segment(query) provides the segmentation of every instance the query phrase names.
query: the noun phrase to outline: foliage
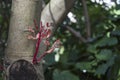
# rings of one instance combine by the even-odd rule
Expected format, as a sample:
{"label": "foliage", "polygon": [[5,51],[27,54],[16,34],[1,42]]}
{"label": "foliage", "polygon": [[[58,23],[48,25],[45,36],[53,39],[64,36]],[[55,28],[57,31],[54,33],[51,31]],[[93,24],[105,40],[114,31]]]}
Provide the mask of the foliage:
{"label": "foliage", "polygon": [[[87,1],[88,9],[88,11],[90,18],[92,33],[92,35],[90,41],[86,43],[83,43],[64,27],[62,27],[68,25],[83,35],[83,37],[86,37],[86,33],[85,28],[86,30],[86,25],[83,13],[83,7],[81,2],[80,1],[76,1],[74,8],[70,11],[76,16],[75,18],[77,19],[77,23],[73,23],[68,19],[70,18],[66,18],[62,25],[58,28],[59,35],[56,35],[56,37],[58,37],[62,39],[62,41],[63,45],[59,51],[56,51],[56,54],[52,56],[56,57],[54,58],[59,58],[59,60],[58,61],[54,61],[54,63],[45,65],[49,66],[45,72],[46,78],[49,74],[46,74],[50,71],[53,76],[51,75],[53,79],[59,76],[59,79],[62,80],[67,80],[60,77],[63,77],[61,76],[62,72],[67,71],[69,71],[70,74],[74,74],[75,75],[81,80],[118,80],[120,79],[119,76],[120,76],[119,72],[120,66],[119,64],[120,56],[119,52],[120,53],[119,49],[120,47],[119,43],[120,39],[120,27],[119,23],[120,19],[120,13],[115,13],[118,12],[118,5],[114,6],[110,8],[106,7],[105,3],[101,5],[101,4],[95,2]],[[66,79],[69,79],[70,75],[69,77]],[[50,79],[45,78],[48,80]],[[66,74],[62,75],[65,76],[65,75]],[[57,73],[56,71],[57,69]]]}
{"label": "foliage", "polygon": [[55,70],[53,74],[53,80],[79,80],[79,78],[68,71],[62,71],[62,72],[58,70]]}
{"label": "foliage", "polygon": [[11,0],[0,0],[0,80],[3,80],[2,76],[3,74],[2,69],[3,71],[3,65],[2,67],[3,61],[3,57],[6,43],[8,31],[9,22],[10,14]]}

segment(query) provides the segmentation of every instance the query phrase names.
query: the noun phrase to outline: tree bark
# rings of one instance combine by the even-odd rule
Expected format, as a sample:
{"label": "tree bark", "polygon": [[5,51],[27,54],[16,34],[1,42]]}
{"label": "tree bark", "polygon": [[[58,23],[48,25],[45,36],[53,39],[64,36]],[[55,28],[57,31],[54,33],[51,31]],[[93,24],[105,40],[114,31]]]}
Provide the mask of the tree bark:
{"label": "tree bark", "polygon": [[[40,17],[39,18],[38,16],[40,16],[40,9],[41,4],[40,0],[12,0],[12,2],[11,17],[10,24],[8,38],[6,50],[5,55],[4,65],[5,71],[6,72],[5,75],[5,80],[18,80],[13,74],[16,74],[15,71],[18,70],[20,80],[26,80],[27,78],[22,79],[23,74],[22,71],[26,72],[20,67],[25,67],[26,65],[26,68],[24,68],[29,70],[29,67],[30,65],[32,70],[33,68],[37,71],[35,71],[37,76],[38,77],[33,80],[44,80],[42,68],[42,66],[41,64],[37,65],[32,65],[32,57],[34,52],[35,46],[35,41],[29,40],[27,38],[28,34],[31,34],[28,32],[24,32],[24,30],[28,28],[30,26],[34,27],[33,25],[33,21],[36,17],[37,16],[37,20],[39,21]],[[32,76],[27,76],[23,75],[26,77],[30,77]],[[22,66],[22,64],[23,62],[24,64],[24,66]],[[27,65],[28,63],[29,65],[29,66]],[[14,67],[14,71],[13,69]],[[11,77],[12,74],[12,78]],[[22,60],[22,63],[21,62]]]}
{"label": "tree bark", "polygon": [[88,41],[91,37],[91,29],[89,16],[87,6],[86,0],[82,0],[83,9],[84,11],[85,23],[86,27],[87,39]]}
{"label": "tree bark", "polygon": [[41,21],[44,23],[49,22],[54,24],[55,25],[51,26],[51,28],[53,31],[52,30],[53,34],[56,28],[57,28],[58,24],[60,24],[63,20],[72,7],[73,7],[74,3],[76,0],[51,0],[46,6],[43,10],[41,14]]}
{"label": "tree bark", "polygon": [[[34,80],[44,80],[43,74],[42,67],[41,63],[37,65],[32,65],[32,59],[35,47],[35,42],[27,39],[26,36],[30,33],[26,33],[23,31],[29,27],[27,26],[33,26],[33,20],[37,18],[38,23],[39,22],[39,18],[40,12],[39,14],[40,9],[38,10],[39,7],[38,7],[40,3],[38,2],[41,0],[13,0],[12,5],[12,10],[10,23],[9,34],[8,41],[8,45],[6,49],[5,60],[4,59],[5,66],[4,66],[6,70],[5,80],[17,80],[19,79],[15,77],[18,76],[22,78],[20,79],[22,80],[25,79],[25,77],[22,77],[24,75],[22,74],[17,74],[14,77],[14,75],[17,71],[22,72],[23,72],[23,68],[27,69],[27,71],[31,71],[33,73],[37,73],[37,79],[35,78]],[[51,0],[43,10],[41,14],[41,19],[42,23],[45,24],[48,22],[52,23],[55,25],[51,26],[52,32],[53,34],[57,27],[56,27],[59,23],[63,22],[62,21],[65,17],[73,5],[75,1],[76,0],[62,0],[54,1],[56,0]],[[40,46],[40,53],[43,53],[46,49],[46,48],[42,43]],[[10,71],[16,72],[14,74]],[[9,77],[12,75],[13,77]],[[33,75],[32,78],[30,79],[33,79]],[[24,67],[26,66],[27,68]],[[18,68],[20,69],[15,69]],[[29,76],[25,76],[27,77]],[[29,78],[26,78],[27,79]]]}

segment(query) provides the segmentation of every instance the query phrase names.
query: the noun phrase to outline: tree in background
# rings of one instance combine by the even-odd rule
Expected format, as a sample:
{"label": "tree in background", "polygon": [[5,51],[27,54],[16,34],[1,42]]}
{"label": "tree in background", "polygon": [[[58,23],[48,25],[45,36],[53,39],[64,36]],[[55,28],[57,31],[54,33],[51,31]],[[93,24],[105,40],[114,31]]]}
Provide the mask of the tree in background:
{"label": "tree in background", "polygon": [[[63,21],[62,21],[64,17],[69,11],[73,4],[72,0],[70,4],[70,0],[66,0],[66,4],[62,4],[62,0],[56,1],[58,2],[51,0],[49,3],[49,0],[45,0],[45,5],[47,2],[47,5],[43,6],[43,8],[41,14],[41,21],[42,19],[43,23],[50,22],[55,23],[54,28],[51,30],[55,31],[58,26],[57,32],[59,32],[59,34],[53,34],[57,37],[53,37],[53,40],[57,39],[55,38],[60,38],[63,44],[60,49],[60,50],[54,52],[54,53],[50,54],[45,57],[44,67],[45,80],[68,80],[80,80],[78,79],[87,80],[119,80],[119,67],[120,69],[119,62],[119,39],[120,34],[119,25],[119,0],[117,2],[116,0],[112,1],[115,4],[111,8],[107,6],[108,4],[101,0],[95,0],[89,1],[81,0],[76,0],[73,7],[68,15],[69,16]],[[22,32],[22,28],[26,29],[29,25],[32,26],[33,24],[33,19],[36,18],[38,22],[40,18],[35,16],[40,15],[40,13],[34,11],[39,11],[36,7],[35,3],[31,10],[35,10],[31,12],[33,13],[29,13],[25,12],[30,10],[29,9],[24,7],[26,11],[22,13],[20,18],[23,20],[19,21],[15,20],[14,22],[20,22],[19,25],[15,26],[14,30],[18,33],[23,33],[18,35],[24,35],[23,39],[25,39],[26,45],[22,46],[23,51],[20,48],[14,47],[16,45],[13,45],[14,53],[9,50],[8,49],[9,55],[15,54],[16,56],[16,48],[19,50],[24,52],[28,50],[29,54],[26,56],[31,55],[33,55],[34,51],[34,42],[30,40],[26,40],[28,39],[24,37],[28,34],[23,32]],[[1,34],[0,38],[1,43],[0,45],[1,53],[3,53],[6,41],[6,32],[8,27],[9,17],[8,15],[8,21],[4,18],[2,17],[6,17],[1,13],[0,12],[1,16],[0,28]],[[1,11],[7,11],[4,13],[9,14],[10,5],[6,4],[11,2],[7,1],[2,1],[1,8]],[[20,58],[17,57],[13,58],[9,56],[9,58],[15,61],[14,59],[16,58],[20,60],[22,55],[23,59],[30,61],[25,57],[24,59],[24,54],[23,56],[22,53],[18,55]],[[16,41],[16,43],[21,45],[22,44],[18,43],[19,38],[16,34],[16,38],[18,38],[18,40],[14,40],[14,44]],[[24,18],[25,14],[30,17],[28,17]],[[68,18],[70,17],[69,14],[70,15],[74,16],[72,18]],[[58,24],[62,22],[64,22],[62,24],[58,25]],[[26,47],[28,43],[29,43],[29,47]],[[7,5],[5,8],[2,5]],[[7,39],[9,40],[10,35]],[[22,5],[26,4],[25,2],[24,4],[20,4]],[[16,27],[18,26],[23,26],[21,27]],[[11,38],[14,37],[13,35]],[[42,71],[37,70],[40,72]],[[10,44],[10,42],[7,43]],[[29,49],[30,46],[31,49]],[[32,5],[34,4],[29,4]]]}

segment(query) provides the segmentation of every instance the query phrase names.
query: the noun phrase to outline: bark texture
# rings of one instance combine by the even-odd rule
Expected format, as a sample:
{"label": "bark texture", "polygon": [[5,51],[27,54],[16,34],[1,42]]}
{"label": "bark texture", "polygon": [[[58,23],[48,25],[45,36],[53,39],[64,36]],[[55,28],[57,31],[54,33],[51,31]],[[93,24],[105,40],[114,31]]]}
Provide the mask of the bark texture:
{"label": "bark texture", "polygon": [[[11,17],[8,41],[8,45],[6,49],[5,60],[5,68],[7,69],[6,71],[5,80],[18,80],[14,75],[17,71],[15,67],[18,67],[18,69],[21,73],[23,71],[23,67],[24,68],[30,71],[34,74],[35,73],[37,73],[37,79],[35,79],[31,78],[34,80],[44,80],[43,74],[42,67],[41,63],[37,65],[31,65],[31,63],[35,47],[35,41],[29,40],[25,37],[30,33],[26,33],[23,31],[29,27],[27,26],[33,26],[33,20],[37,18],[38,23],[40,18],[39,19],[40,13],[38,12],[42,9],[39,9],[40,0],[13,0],[12,2],[12,6]],[[59,23],[63,22],[62,21],[65,17],[73,5],[75,1],[76,0],[51,0],[43,10],[41,14],[41,20],[45,25],[48,22],[55,24],[52,26],[51,27],[53,34],[57,27],[56,27]],[[46,49],[46,48],[42,43],[40,46],[40,53],[43,53]],[[21,74],[16,74],[16,76],[21,75],[21,76],[22,79],[19,80],[25,80],[22,77],[24,75],[20,73]],[[25,68],[25,66],[28,67],[30,66],[30,69]],[[14,73],[10,71],[14,71],[15,73]],[[13,78],[15,79],[11,79],[11,77]],[[24,66],[21,65],[25,64],[24,65]]]}
{"label": "bark texture", "polygon": [[[29,62],[32,62],[32,57],[34,52],[35,46],[35,41],[29,40],[27,38],[28,34],[31,34],[28,32],[24,32],[24,30],[28,28],[30,26],[34,27],[33,25],[33,21],[36,17],[36,16],[40,16],[40,4],[41,6],[40,0],[12,0],[12,2],[11,17],[10,24],[8,38],[7,46],[5,54],[5,59],[4,64],[5,64],[4,66],[6,70],[4,71],[6,71],[5,76],[5,80],[19,80],[17,79],[11,79],[10,76],[9,67],[11,67],[13,69],[12,63],[13,63],[18,60],[24,59],[25,61],[29,61],[28,65],[29,64],[32,64]],[[35,65],[34,67],[36,70],[37,76],[39,80],[44,80],[42,68],[42,67],[41,63],[40,65]],[[37,17],[37,21],[38,20],[41,18],[39,17]],[[23,80],[27,80],[25,79],[20,79]],[[32,80],[36,80],[38,79],[34,79]],[[18,63],[20,64],[19,61]],[[39,6],[39,10],[38,8]],[[24,64],[24,61],[23,62]]]}
{"label": "bark texture", "polygon": [[36,71],[33,65],[29,62],[25,60],[17,60],[19,61],[15,61],[9,68],[9,80],[39,80],[37,76]]}
{"label": "bark texture", "polygon": [[41,14],[41,20],[43,23],[50,22],[54,24],[51,28],[53,31],[54,34],[54,30],[58,27],[55,27],[59,25],[57,24],[60,24],[63,20],[67,14],[73,6],[73,5],[76,0],[51,0],[46,6],[43,10]]}

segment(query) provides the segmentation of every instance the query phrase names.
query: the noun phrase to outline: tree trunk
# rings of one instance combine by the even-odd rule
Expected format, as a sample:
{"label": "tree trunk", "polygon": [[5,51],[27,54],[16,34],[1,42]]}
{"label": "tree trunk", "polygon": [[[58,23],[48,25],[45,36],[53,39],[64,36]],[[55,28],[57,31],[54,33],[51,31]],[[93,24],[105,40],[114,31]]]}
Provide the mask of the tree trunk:
{"label": "tree trunk", "polygon": [[[35,41],[29,40],[27,38],[28,34],[30,34],[29,32],[25,32],[23,31],[29,27],[29,26],[34,27],[33,25],[33,21],[36,17],[39,22],[40,17],[37,16],[40,16],[41,4],[40,0],[13,0],[12,3],[11,17],[9,30],[7,46],[5,54],[4,66],[5,68],[5,80],[44,80],[42,68],[42,66],[41,64],[37,65],[32,65],[32,57],[34,52],[35,46]],[[30,73],[32,74],[29,74]]]}
{"label": "tree trunk", "polygon": [[[44,80],[43,74],[42,67],[41,63],[36,65],[31,64],[35,47],[35,42],[31,40],[28,40],[26,36],[30,33],[23,32],[25,31],[23,30],[28,28],[28,26],[33,26],[33,21],[35,18],[39,22],[40,11],[39,7],[41,7],[40,4],[39,0],[13,0],[12,3],[12,10],[10,24],[9,32],[8,43],[6,50],[4,63],[5,65],[5,72],[6,70],[5,80]],[[62,0],[54,1],[56,0],[51,0],[48,4],[43,10],[41,14],[41,20],[43,24],[46,24],[48,22],[52,23],[55,25],[51,26],[52,30],[53,33],[57,27],[56,27],[59,23],[63,22],[62,21],[69,11],[71,7],[72,7],[75,0]],[[41,46],[40,44],[40,53],[44,52],[44,51],[46,47],[42,44]]]}

